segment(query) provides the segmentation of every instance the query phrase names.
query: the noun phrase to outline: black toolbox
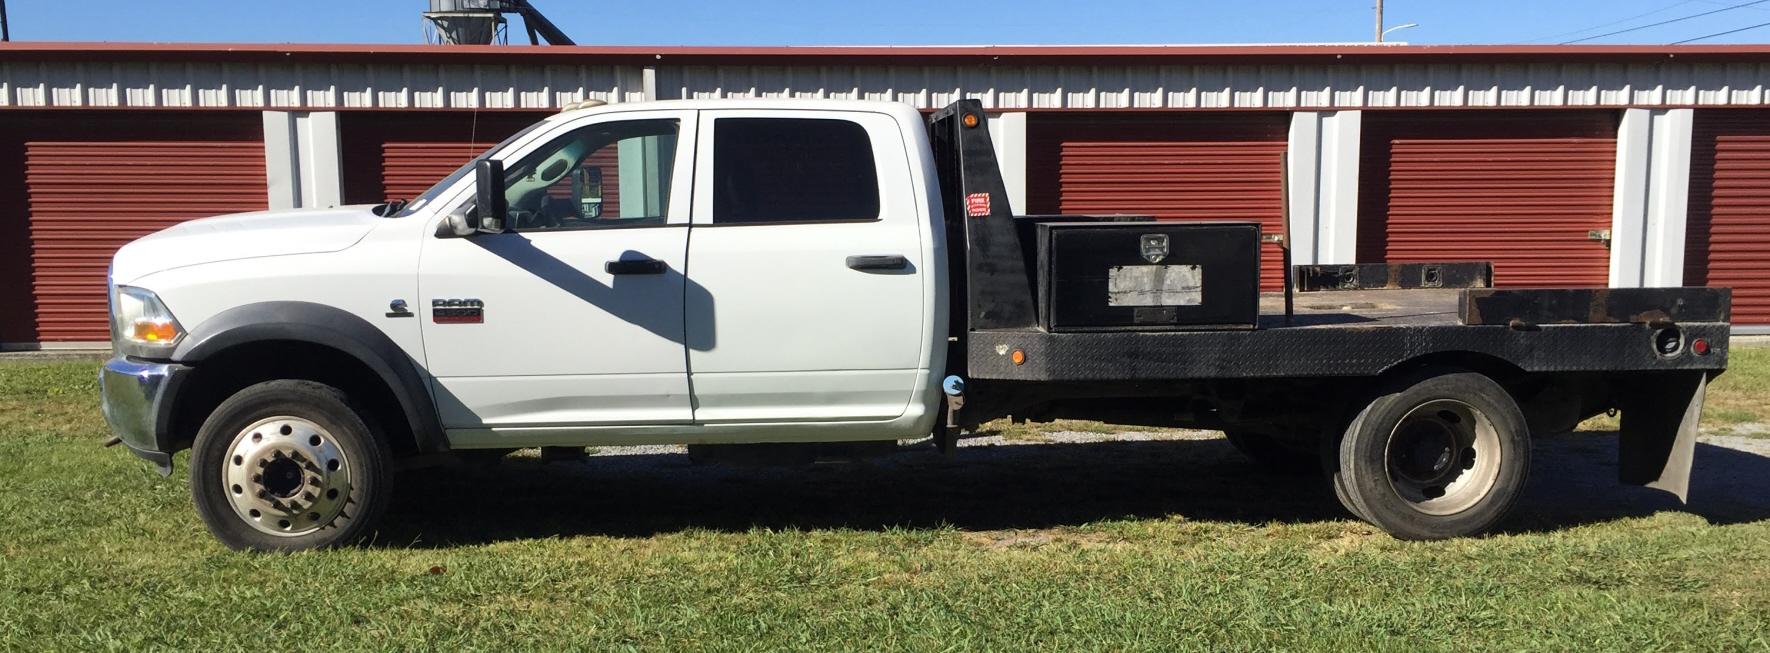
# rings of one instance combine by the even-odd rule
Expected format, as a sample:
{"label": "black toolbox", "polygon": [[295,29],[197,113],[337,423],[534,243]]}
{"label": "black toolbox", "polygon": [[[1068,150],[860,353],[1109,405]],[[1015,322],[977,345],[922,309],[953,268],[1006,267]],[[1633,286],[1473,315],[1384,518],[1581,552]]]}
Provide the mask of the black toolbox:
{"label": "black toolbox", "polygon": [[1253,328],[1258,319],[1260,224],[1235,222],[1134,222],[1062,221],[1036,224],[1036,263],[1040,321],[1049,331],[1162,330]]}

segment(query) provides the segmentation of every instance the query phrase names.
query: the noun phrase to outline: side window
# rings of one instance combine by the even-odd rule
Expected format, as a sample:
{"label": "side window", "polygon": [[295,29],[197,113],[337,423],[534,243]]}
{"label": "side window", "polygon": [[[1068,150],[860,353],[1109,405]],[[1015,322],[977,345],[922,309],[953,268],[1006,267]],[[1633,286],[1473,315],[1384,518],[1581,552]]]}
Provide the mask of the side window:
{"label": "side window", "polygon": [[520,232],[586,229],[665,224],[679,128],[677,119],[660,119],[604,123],[576,129],[506,167],[506,192],[510,228]]}
{"label": "side window", "polygon": [[713,224],[871,220],[879,217],[880,199],[872,146],[864,127],[854,122],[835,119],[719,118],[714,123],[713,200]]}

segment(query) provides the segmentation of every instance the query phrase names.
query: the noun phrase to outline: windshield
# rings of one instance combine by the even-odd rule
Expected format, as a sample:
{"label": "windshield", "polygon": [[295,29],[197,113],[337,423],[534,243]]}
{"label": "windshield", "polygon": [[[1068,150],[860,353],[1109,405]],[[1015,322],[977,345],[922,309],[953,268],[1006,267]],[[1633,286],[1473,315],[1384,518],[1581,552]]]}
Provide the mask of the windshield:
{"label": "windshield", "polygon": [[473,158],[409,202],[393,217],[404,217],[412,214],[426,206],[444,191],[472,172],[478,162],[488,158],[491,154],[499,151],[546,123],[544,119],[529,125]]}

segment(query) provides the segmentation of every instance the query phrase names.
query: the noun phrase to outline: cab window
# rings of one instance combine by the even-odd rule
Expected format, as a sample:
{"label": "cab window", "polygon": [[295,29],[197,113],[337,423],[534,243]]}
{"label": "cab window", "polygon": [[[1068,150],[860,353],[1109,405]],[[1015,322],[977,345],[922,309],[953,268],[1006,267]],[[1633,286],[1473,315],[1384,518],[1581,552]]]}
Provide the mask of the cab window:
{"label": "cab window", "polygon": [[880,217],[880,197],[873,150],[866,129],[853,121],[830,119],[772,118],[720,118],[714,122],[713,225],[740,224],[863,221]]}
{"label": "cab window", "polygon": [[664,225],[666,221],[680,122],[671,118],[603,123],[580,128],[558,138],[506,168],[506,198],[509,209],[509,229],[520,232],[550,231]]}

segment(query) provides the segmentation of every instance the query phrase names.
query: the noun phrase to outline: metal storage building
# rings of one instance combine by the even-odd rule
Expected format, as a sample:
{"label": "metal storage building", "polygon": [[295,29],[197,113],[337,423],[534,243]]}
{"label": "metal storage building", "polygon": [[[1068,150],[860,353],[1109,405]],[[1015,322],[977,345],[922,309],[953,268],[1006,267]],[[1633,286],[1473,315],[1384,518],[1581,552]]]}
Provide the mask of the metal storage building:
{"label": "metal storage building", "polygon": [[[1288,202],[1296,263],[1493,259],[1502,286],[1644,286],[1703,284],[1732,286],[1741,331],[1770,330],[1770,46],[1374,46],[805,47],[797,48],[402,46],[0,43],[0,271],[14,282],[0,285],[0,344],[10,348],[67,346],[105,341],[103,277],[109,254],[123,242],[180,220],[234,211],[372,202],[414,194],[492,142],[570,102],[763,96],[895,100],[931,110],[963,96],[984,101],[1017,212],[1151,212],[1164,219],[1255,219],[1277,233]],[[1263,271],[1263,284],[1276,288],[1280,271],[1274,254]]]}

